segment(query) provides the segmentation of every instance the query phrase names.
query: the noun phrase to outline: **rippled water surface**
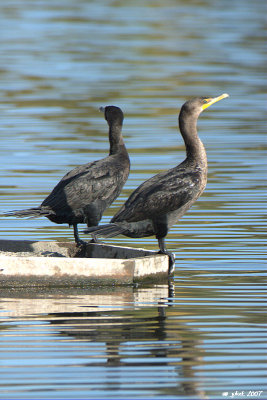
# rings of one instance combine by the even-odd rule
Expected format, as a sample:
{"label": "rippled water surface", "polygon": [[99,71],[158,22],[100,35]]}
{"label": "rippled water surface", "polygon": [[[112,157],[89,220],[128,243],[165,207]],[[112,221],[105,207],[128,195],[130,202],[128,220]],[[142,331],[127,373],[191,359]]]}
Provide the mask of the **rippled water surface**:
{"label": "rippled water surface", "polygon": [[[0,399],[19,399],[160,398],[164,399],[205,398],[266,398],[266,246],[266,136],[266,6],[264,0],[149,1],[79,0],[47,1],[11,0],[0,4],[0,84],[1,90],[0,113],[0,212],[38,205],[63,175],[73,167],[105,156],[108,150],[107,125],[97,108],[110,104],[120,106],[125,113],[124,136],[131,159],[131,173],[121,195],[102,218],[106,223],[135,187],[148,178],[183,161],[185,148],[177,129],[177,117],[181,104],[192,96],[229,93],[230,97],[212,106],[199,117],[199,133],[207,149],[209,168],[208,184],[204,194],[168,235],[167,247],[177,254],[175,275],[170,284],[146,287],[68,289],[23,291],[1,289],[0,312]],[[2,216],[0,222],[1,239],[73,240],[72,230],[66,226],[55,225],[43,218],[28,220]],[[109,242],[145,248],[158,249],[155,238],[135,239],[119,237]]]}

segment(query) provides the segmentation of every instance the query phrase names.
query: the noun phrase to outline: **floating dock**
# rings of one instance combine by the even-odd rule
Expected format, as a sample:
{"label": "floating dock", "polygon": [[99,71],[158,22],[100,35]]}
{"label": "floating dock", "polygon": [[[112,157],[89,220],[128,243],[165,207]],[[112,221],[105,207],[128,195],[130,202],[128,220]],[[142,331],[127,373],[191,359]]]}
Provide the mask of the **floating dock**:
{"label": "floating dock", "polygon": [[141,282],[153,283],[168,281],[169,257],[153,251],[119,246],[113,246],[100,243],[89,243],[81,247],[76,247],[75,243],[67,242],[44,242],[21,240],[0,240],[0,288],[35,287],[39,286],[54,287],[65,287],[103,285],[123,285]]}

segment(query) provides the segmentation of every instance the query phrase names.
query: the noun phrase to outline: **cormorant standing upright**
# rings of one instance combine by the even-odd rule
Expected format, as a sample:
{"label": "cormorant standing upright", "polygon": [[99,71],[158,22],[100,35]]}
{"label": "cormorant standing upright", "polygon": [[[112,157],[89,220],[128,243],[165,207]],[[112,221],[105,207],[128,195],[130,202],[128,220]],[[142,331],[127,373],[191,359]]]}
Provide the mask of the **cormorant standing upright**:
{"label": "cormorant standing upright", "polygon": [[103,213],[119,195],[129,175],[130,163],[129,157],[122,136],[122,128],[124,116],[122,110],[118,107],[112,106],[100,107],[104,114],[109,127],[109,134],[110,150],[108,156],[102,159],[76,167],[65,175],[39,207],[22,210],[17,210],[7,213],[10,215],[14,215],[18,217],[34,217],[45,216],[51,221],[59,224],[66,223],[73,227],[75,241],[77,245],[84,243],[79,239],[77,224],[82,223],[86,223],[88,227],[98,225]]}
{"label": "cormorant standing upright", "polygon": [[204,190],[207,180],[207,161],[206,152],[203,144],[198,136],[197,129],[197,121],[201,112],[211,105],[229,96],[224,94],[215,98],[207,97],[194,98],[186,102],[182,107],[179,116],[179,128],[185,144],[186,150],[186,159],[179,165],[167,171],[158,174],[152,177],[143,183],[133,192],[125,203],[112,219],[109,224],[96,227],[90,227],[83,232],[87,233],[91,233],[93,237],[103,236],[106,237],[112,237],[121,234],[130,237],[137,238],[155,235],[158,241],[160,253],[169,255],[170,259],[170,267],[169,271],[172,272],[174,261],[173,255],[167,251],[165,244],[165,238],[171,226],[175,224],[186,212],[198,198]]}

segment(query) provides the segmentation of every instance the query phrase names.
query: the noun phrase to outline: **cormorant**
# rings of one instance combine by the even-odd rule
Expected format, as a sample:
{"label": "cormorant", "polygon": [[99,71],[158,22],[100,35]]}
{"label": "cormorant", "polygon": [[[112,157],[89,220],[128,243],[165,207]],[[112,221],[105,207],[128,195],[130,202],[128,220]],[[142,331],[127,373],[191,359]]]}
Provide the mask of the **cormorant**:
{"label": "cormorant", "polygon": [[17,210],[7,213],[10,215],[14,215],[18,217],[34,217],[45,216],[51,221],[59,224],[66,223],[73,227],[75,241],[77,245],[84,243],[79,239],[77,223],[86,223],[88,227],[98,225],[103,213],[119,195],[129,175],[130,163],[129,157],[122,136],[122,128],[124,116],[122,110],[118,107],[112,106],[100,107],[100,111],[103,111],[109,127],[109,136],[110,148],[109,155],[105,158],[76,167],[65,175],[39,207],[22,210]]}
{"label": "cormorant", "polygon": [[91,227],[85,230],[84,233],[91,233],[94,238],[99,236],[112,237],[121,234],[130,237],[138,238],[155,235],[158,241],[160,253],[169,255],[170,259],[170,267],[169,272],[173,271],[174,258],[172,254],[167,251],[165,244],[165,238],[171,226],[175,224],[186,212],[198,198],[204,190],[207,180],[207,161],[206,152],[203,144],[198,136],[197,129],[197,120],[201,112],[211,105],[229,96],[224,94],[215,98],[207,97],[194,98],[188,101],[182,106],[179,116],[179,128],[185,144],[186,150],[186,159],[179,165],[167,171],[158,174],[152,177],[140,185],[131,195],[119,211],[114,215],[109,224],[104,225],[97,227]]}

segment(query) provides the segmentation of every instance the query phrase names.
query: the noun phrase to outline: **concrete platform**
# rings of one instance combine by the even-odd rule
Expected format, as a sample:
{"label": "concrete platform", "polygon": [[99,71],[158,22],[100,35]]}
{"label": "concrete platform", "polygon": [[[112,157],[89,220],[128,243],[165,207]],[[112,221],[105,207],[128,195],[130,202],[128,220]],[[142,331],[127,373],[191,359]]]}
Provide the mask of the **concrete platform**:
{"label": "concrete platform", "polygon": [[89,243],[82,248],[77,248],[74,243],[66,242],[43,242],[7,240],[0,240],[0,288],[9,288],[45,286],[52,287],[66,287],[100,285],[122,285],[145,281],[151,283],[168,281],[169,257],[165,255],[160,255],[153,251],[117,246],[112,246],[100,243],[95,244]]}

